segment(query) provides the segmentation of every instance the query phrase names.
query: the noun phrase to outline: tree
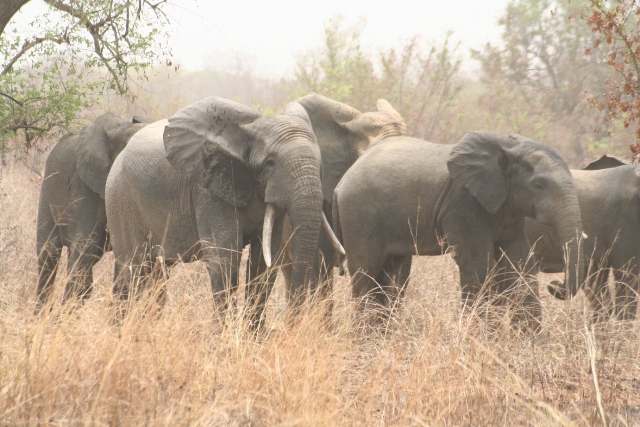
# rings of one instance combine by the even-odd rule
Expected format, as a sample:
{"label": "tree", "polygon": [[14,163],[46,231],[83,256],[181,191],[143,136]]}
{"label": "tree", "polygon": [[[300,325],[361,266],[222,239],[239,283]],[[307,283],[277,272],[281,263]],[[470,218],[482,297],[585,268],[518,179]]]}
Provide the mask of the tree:
{"label": "tree", "polygon": [[362,48],[359,37],[366,22],[362,21],[351,27],[345,26],[342,18],[338,17],[329,21],[325,26],[324,43],[321,47],[307,51],[298,56],[296,67],[296,84],[293,95],[300,96],[312,91],[348,104],[362,111],[371,110],[378,98],[385,98],[401,113],[407,124],[409,133],[421,138],[438,141],[450,141],[450,129],[444,117],[457,100],[463,83],[459,75],[461,62],[457,55],[458,44],[452,45],[451,34],[447,35],[441,45],[436,46],[422,42],[418,37],[411,38],[398,47],[379,52],[375,55],[367,55]]}
{"label": "tree", "polygon": [[[168,0],[43,0],[48,10],[28,25],[35,32],[27,35],[23,28],[11,24],[21,8],[31,0],[3,0],[0,4],[0,138],[3,148],[7,139],[21,135],[24,139],[24,147],[28,149],[49,132],[68,128],[81,110],[91,107],[106,91],[114,91],[119,95],[129,94],[134,73],[142,72],[148,66],[170,54],[166,47],[160,46],[160,54],[154,43],[163,24],[168,21],[164,9]],[[172,66],[168,58],[164,65]]]}
{"label": "tree", "polygon": [[578,15],[589,25],[595,36],[593,42],[593,50],[589,48],[584,49],[587,55],[599,54],[615,73],[615,77],[607,79],[602,92],[589,98],[589,103],[600,111],[606,111],[605,123],[610,123],[615,118],[621,118],[625,127],[635,126],[635,137],[637,141],[631,148],[635,161],[640,155],[640,126],[638,122],[640,118],[640,3],[636,0],[589,0],[583,12]]}
{"label": "tree", "polygon": [[451,41],[452,33],[448,32],[440,46],[431,45],[426,47],[417,36],[409,40],[399,49],[392,48],[380,54],[382,72],[380,78],[380,93],[388,99],[402,114],[412,135],[426,140],[447,141],[454,136],[447,132],[450,128],[446,115],[455,104],[463,87],[460,71],[461,61],[456,55],[460,43],[452,45]]}
{"label": "tree", "polygon": [[352,27],[345,27],[343,17],[337,17],[328,21],[324,29],[324,45],[318,48],[308,50],[297,57],[295,76],[302,91],[298,95],[303,95],[310,90],[341,102],[345,102],[356,108],[361,109],[372,104],[371,97],[376,92],[374,88],[377,79],[374,73],[372,62],[363,51],[360,42],[360,35],[366,22],[362,20]]}
{"label": "tree", "polygon": [[584,91],[599,87],[606,79],[606,70],[598,56],[585,57],[584,48],[592,42],[592,35],[588,28],[572,16],[580,7],[580,0],[569,3],[552,0],[512,0],[498,24],[504,27],[501,45],[488,45],[472,54],[481,62],[481,77],[488,90],[483,101],[495,115],[505,118],[507,132],[520,132],[551,145],[576,166],[582,164],[591,147],[594,138],[603,138],[602,134],[594,135],[593,131],[601,119],[597,113],[589,109]]}

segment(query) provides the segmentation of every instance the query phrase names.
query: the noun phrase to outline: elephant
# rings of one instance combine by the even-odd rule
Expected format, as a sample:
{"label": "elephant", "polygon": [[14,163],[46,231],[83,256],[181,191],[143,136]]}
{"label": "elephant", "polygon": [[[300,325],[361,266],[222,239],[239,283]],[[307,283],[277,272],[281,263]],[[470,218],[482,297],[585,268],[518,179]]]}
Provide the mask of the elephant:
{"label": "elephant", "polygon": [[[255,274],[260,275],[271,263],[271,252],[280,253],[282,246],[282,223],[287,213],[295,230],[290,300],[298,305],[307,286],[314,286],[317,272],[313,271],[321,229],[332,230],[322,212],[321,156],[306,110],[296,103],[289,103],[279,115],[266,117],[246,106],[218,97],[209,97],[181,109],[170,118],[150,125],[136,134],[115,161],[106,184],[106,207],[116,265],[114,296],[127,300],[132,292],[131,283],[140,278],[142,289],[154,276],[154,265],[161,261],[168,267],[179,261],[188,262],[198,259],[206,261],[216,306],[223,311],[228,305],[230,296],[238,285],[239,264],[243,246],[261,234],[263,256],[254,262]],[[265,292],[259,285],[251,285],[246,290],[252,328],[259,325],[263,307],[260,302]],[[161,302],[165,299],[161,291],[158,296]]]}
{"label": "elephant", "polygon": [[[584,290],[593,312],[592,319],[595,323],[613,315],[622,320],[635,319],[638,305],[637,296],[639,289],[638,283],[640,272],[640,246],[637,241],[640,236],[640,170],[637,166],[611,156],[604,156],[581,170],[571,170],[578,198],[584,230],[588,237],[584,242],[584,250],[586,255],[591,257],[589,280]],[[563,251],[552,229],[527,218],[526,225],[527,234],[531,242],[537,242],[535,246],[535,254],[540,263],[541,271],[551,273],[561,272],[564,268]],[[615,299],[613,303],[608,295],[607,279],[610,268],[615,276]]]}
{"label": "elephant", "polygon": [[37,289],[37,311],[48,301],[55,278],[63,246],[69,249],[68,268],[72,273],[64,293],[64,302],[73,297],[80,297],[81,301],[89,297],[92,290],[92,268],[109,248],[104,198],[107,175],[116,157],[123,149],[132,135],[145,126],[149,121],[136,115],[130,123],[108,112],[97,118],[94,122],[78,133],[65,135],[52,150],[47,160],[39,198],[37,221],[37,247],[39,274]]}
{"label": "elephant", "polygon": [[[323,211],[329,222],[332,223],[332,206],[334,189],[346,171],[362,154],[365,150],[386,137],[407,135],[406,125],[400,114],[384,99],[379,99],[376,104],[376,111],[363,113],[347,105],[314,93],[310,94],[296,100],[307,112],[320,149],[322,160],[322,177]],[[321,296],[326,301],[332,289],[333,275],[333,268],[336,256],[336,242],[331,242],[326,234],[321,234],[319,245],[319,275]],[[283,272],[287,288],[291,285],[291,265],[293,249],[290,243],[291,229],[290,222],[285,219],[283,241],[288,242],[281,268]],[[253,242],[251,251],[260,250],[259,242]],[[251,274],[247,274],[247,280],[253,280]]]}
{"label": "elephant", "polygon": [[[408,280],[413,255],[440,255],[450,247],[459,269],[463,305],[468,306],[489,296],[483,287],[490,271],[496,273],[486,286],[497,296],[492,301],[499,306],[515,300],[507,298],[508,293],[517,293],[519,308],[516,316],[512,317],[513,324],[524,329],[539,328],[540,310],[535,279],[535,264],[529,256],[530,246],[525,233],[524,217],[532,217],[557,229],[560,242],[567,245],[570,267],[566,271],[569,294],[574,295],[584,279],[584,261],[576,235],[582,228],[576,192],[567,165],[555,152],[545,146],[531,142],[519,142],[512,138],[484,131],[470,131],[455,145],[436,144],[408,137],[387,138],[369,149],[345,174],[335,190],[333,209],[334,231],[345,247],[354,297],[360,298],[361,307],[371,302],[389,309],[401,298]],[[521,270],[530,286],[518,286]]]}

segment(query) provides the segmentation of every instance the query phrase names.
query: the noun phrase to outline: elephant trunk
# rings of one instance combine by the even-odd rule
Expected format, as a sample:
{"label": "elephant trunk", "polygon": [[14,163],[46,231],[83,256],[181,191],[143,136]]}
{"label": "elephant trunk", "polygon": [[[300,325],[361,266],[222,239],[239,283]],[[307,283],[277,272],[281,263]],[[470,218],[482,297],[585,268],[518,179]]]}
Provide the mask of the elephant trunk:
{"label": "elephant trunk", "polygon": [[565,256],[565,277],[564,286],[560,286],[556,283],[549,286],[549,292],[557,298],[563,300],[572,298],[577,292],[584,282],[586,274],[586,263],[584,257],[584,252],[582,242],[583,234],[579,208],[576,196],[572,196],[570,202],[565,204],[565,209],[559,216],[555,226],[558,239],[564,250]]}
{"label": "elephant trunk", "polygon": [[319,237],[323,220],[322,203],[322,191],[320,178],[319,174],[307,174],[302,177],[298,177],[296,181],[296,189],[292,192],[286,209],[290,217],[293,233],[293,243],[292,276],[289,299],[296,299],[300,297],[306,283],[318,280],[318,274],[314,269],[317,265],[317,254]]}

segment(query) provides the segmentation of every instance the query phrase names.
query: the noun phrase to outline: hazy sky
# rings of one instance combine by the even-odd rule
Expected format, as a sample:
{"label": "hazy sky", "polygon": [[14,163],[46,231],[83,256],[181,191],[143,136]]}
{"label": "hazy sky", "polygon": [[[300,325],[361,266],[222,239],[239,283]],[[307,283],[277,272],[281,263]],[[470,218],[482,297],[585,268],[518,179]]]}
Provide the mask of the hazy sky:
{"label": "hazy sky", "polygon": [[[254,71],[265,76],[280,76],[293,71],[296,53],[322,45],[324,23],[340,14],[348,25],[354,25],[361,17],[367,21],[361,38],[365,48],[377,49],[397,46],[404,40],[418,34],[426,41],[441,41],[448,30],[452,30],[454,39],[462,41],[461,52],[466,55],[469,47],[478,47],[489,41],[498,41],[501,29],[496,25],[509,0],[377,0],[357,1],[335,0],[312,1],[272,0],[241,0],[227,1],[205,0],[171,0],[174,5],[167,11],[172,19],[170,30],[170,42],[175,59],[186,69],[197,69],[236,54],[249,58]],[[26,21],[45,7],[41,0],[33,0],[18,19]]]}

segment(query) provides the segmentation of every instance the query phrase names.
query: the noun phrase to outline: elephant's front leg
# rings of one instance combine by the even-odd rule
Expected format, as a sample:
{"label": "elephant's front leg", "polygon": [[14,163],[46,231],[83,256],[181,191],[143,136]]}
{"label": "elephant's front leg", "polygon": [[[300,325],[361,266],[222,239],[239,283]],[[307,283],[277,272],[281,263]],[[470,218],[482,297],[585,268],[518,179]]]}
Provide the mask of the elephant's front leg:
{"label": "elephant's front leg", "polygon": [[234,294],[238,287],[239,268],[242,251],[241,239],[235,239],[229,236],[216,236],[217,238],[211,240],[207,239],[201,241],[202,255],[209,272],[214,300],[217,308],[222,311],[228,308],[231,296]]}
{"label": "elephant's front leg", "polygon": [[475,217],[469,218],[457,218],[453,216],[443,221],[443,232],[448,246],[453,249],[453,255],[460,272],[460,280],[463,304],[466,309],[470,309],[479,297],[485,299],[486,293],[485,284],[488,274],[493,268],[495,264],[493,239],[488,224]]}
{"label": "elephant's front leg", "polygon": [[497,292],[495,301],[500,305],[508,306],[513,308],[512,325],[521,329],[540,330],[541,307],[536,276],[537,272],[535,261],[525,231],[523,221],[504,231],[503,238],[495,244],[495,256],[497,260],[493,290]]}
{"label": "elephant's front leg", "polygon": [[325,234],[321,232],[319,240],[319,251],[317,271],[319,272],[319,279],[317,285],[317,289],[312,289],[313,298],[326,305],[326,320],[331,321],[333,310],[333,295],[334,267],[336,263],[336,252],[331,243]]}
{"label": "elephant's front leg", "polygon": [[264,311],[277,276],[277,269],[273,268],[268,270],[262,252],[262,242],[260,238],[256,236],[250,240],[250,257],[247,263],[247,286],[245,292],[246,309],[250,327],[254,331],[260,329],[264,322]]}
{"label": "elephant's front leg", "polygon": [[243,226],[236,208],[203,192],[196,200],[196,220],[200,242],[202,259],[206,262],[210,277],[214,300],[217,308],[222,311],[228,307],[231,295],[235,292],[238,286],[239,268],[243,246]]}

